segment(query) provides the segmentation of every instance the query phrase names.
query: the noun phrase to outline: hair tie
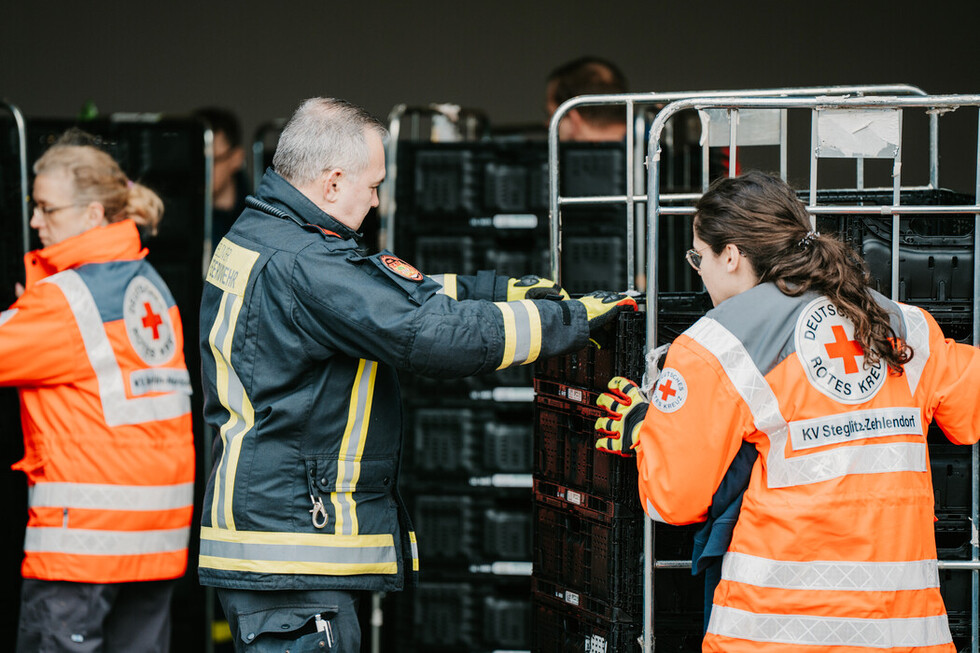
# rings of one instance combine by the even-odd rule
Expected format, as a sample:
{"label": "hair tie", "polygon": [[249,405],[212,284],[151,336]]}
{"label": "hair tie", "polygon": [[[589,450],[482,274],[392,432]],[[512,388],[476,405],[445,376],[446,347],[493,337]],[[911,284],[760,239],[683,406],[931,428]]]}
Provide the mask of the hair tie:
{"label": "hair tie", "polygon": [[132,180],[128,180],[128,178],[126,184],[127,184],[127,188],[131,188],[130,189],[134,186],[134,182]]}
{"label": "hair tie", "polygon": [[820,236],[819,232],[813,230],[809,230],[803,238],[799,241],[798,246],[803,249],[807,249],[810,245],[816,238]]}

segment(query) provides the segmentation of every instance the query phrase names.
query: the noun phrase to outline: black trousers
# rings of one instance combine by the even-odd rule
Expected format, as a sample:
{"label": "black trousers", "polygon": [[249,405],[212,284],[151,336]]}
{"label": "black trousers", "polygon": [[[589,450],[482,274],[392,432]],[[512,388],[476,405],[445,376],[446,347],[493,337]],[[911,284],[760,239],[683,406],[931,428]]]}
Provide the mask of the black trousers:
{"label": "black trousers", "polygon": [[320,653],[326,651],[333,653],[359,653],[361,633],[357,617],[358,592],[324,590],[245,591],[218,588],[216,592],[229,622],[236,653]]}
{"label": "black trousers", "polygon": [[100,584],[24,579],[21,597],[21,607],[17,638],[17,653],[168,653],[170,642],[170,603],[175,584],[174,580],[145,582]]}

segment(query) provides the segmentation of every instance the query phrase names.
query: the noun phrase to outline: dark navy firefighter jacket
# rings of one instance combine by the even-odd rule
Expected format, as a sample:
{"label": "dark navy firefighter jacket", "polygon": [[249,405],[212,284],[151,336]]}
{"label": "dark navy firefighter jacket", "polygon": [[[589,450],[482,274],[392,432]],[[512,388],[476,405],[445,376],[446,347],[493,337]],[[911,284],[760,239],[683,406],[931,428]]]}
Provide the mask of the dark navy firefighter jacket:
{"label": "dark navy firefighter jacket", "polygon": [[330,217],[276,173],[268,169],[254,198],[216,249],[208,271],[201,307],[201,344],[206,422],[215,431],[214,460],[203,505],[199,573],[203,585],[242,589],[334,589],[397,590],[419,565],[411,523],[396,489],[402,424],[397,368],[432,377],[450,378],[484,373],[581,348],[588,344],[587,312],[579,302],[541,300],[494,303],[494,297],[506,297],[506,277],[446,277],[444,286],[386,251],[370,256],[359,253],[354,232]]}

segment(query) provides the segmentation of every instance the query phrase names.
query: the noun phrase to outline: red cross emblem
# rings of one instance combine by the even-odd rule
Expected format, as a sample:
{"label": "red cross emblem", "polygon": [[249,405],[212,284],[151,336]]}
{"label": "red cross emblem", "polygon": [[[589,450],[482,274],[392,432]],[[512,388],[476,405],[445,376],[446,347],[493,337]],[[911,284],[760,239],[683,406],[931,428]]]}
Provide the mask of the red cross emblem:
{"label": "red cross emblem", "polygon": [[153,312],[150,302],[144,302],[144,307],[146,311],[146,315],[142,319],[142,323],[143,327],[152,329],[152,336],[154,340],[159,339],[159,327],[163,322],[162,318],[157,314]]}
{"label": "red cross emblem", "polygon": [[677,391],[672,388],[672,380],[668,379],[666,383],[662,384],[658,387],[658,391],[662,393],[662,401],[666,402],[671,397],[676,395]]}
{"label": "red cross emblem", "polygon": [[858,372],[858,366],[855,360],[857,356],[863,356],[863,349],[858,341],[852,340],[848,340],[843,326],[835,325],[831,327],[836,341],[824,345],[830,358],[842,358],[844,363],[844,369],[845,373],[850,374]]}

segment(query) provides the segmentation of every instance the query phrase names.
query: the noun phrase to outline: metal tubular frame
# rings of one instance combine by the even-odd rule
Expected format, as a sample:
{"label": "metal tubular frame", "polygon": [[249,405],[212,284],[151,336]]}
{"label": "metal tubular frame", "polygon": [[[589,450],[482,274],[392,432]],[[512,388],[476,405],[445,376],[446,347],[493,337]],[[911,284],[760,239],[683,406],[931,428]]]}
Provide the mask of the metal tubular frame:
{"label": "metal tubular frame", "polygon": [[6,101],[1,101],[0,106],[10,112],[15,122],[19,141],[18,145],[20,188],[21,217],[22,221],[22,248],[25,253],[30,250],[29,223],[31,217],[28,210],[28,198],[29,194],[28,181],[28,166],[26,145],[27,141],[26,130],[26,125],[23,115],[18,107]]}
{"label": "metal tubular frame", "polygon": [[[613,94],[578,96],[565,102],[557,108],[550,122],[548,138],[550,247],[551,251],[551,278],[561,282],[560,256],[562,248],[561,231],[561,207],[567,205],[626,204],[628,216],[635,204],[647,202],[647,195],[633,193],[634,179],[643,179],[642,136],[646,132],[644,117],[635,113],[636,105],[655,105],[693,98],[771,97],[867,95],[903,94],[925,96],[926,92],[915,86],[904,84],[885,85],[863,85],[715,91]],[[634,129],[626,131],[626,170],[635,172],[627,177],[626,195],[564,198],[560,196],[558,179],[560,171],[558,125],[568,112],[581,106],[618,105],[626,105],[628,124],[634,124]],[[636,251],[631,220],[627,217],[627,292],[636,293]],[[660,196],[664,201],[683,201],[697,198],[698,194],[673,194]],[[938,117],[933,113],[930,124],[930,132],[934,139],[938,139]],[[938,163],[933,161],[930,169],[937,172],[930,177],[933,184],[938,184]],[[781,146],[781,166],[785,153],[785,142]],[[733,137],[737,127],[732,120]]]}
{"label": "metal tubular frame", "polygon": [[[653,189],[647,202],[648,260],[654,264],[658,241],[660,215],[694,213],[691,207],[661,207],[659,194],[660,158],[660,141],[667,122],[673,115],[686,109],[722,108],[736,113],[742,109],[811,109],[814,124],[811,151],[811,184],[808,210],[812,213],[849,213],[893,216],[892,241],[892,298],[897,300],[899,255],[899,220],[901,214],[938,214],[961,213],[974,214],[974,261],[973,340],[975,345],[980,345],[980,248],[980,95],[952,95],[948,96],[835,98],[827,97],[762,98],[722,97],[684,99],[671,103],[659,112],[651,127],[648,145],[648,188]],[[973,205],[947,206],[900,206],[901,137],[894,157],[893,178],[893,205],[877,207],[837,206],[816,207],[816,111],[833,109],[920,108],[930,112],[930,185],[938,184],[938,114],[966,106],[978,108],[977,165]],[[980,444],[972,447],[972,495],[971,518],[973,532],[970,561],[939,561],[941,569],[971,570],[972,574],[971,625],[972,652],[977,653],[980,646],[978,631],[978,604],[980,600],[980,544],[976,535],[980,516],[978,496],[980,487]],[[647,307],[647,349],[656,344],[657,318],[656,265],[650,264],[648,268]],[[648,554],[645,561],[644,651],[652,651],[652,585],[653,565]],[[664,561],[658,568],[684,567],[685,561]],[[732,119],[733,131],[731,143],[735,143],[734,125],[738,122]],[[901,112],[899,118],[899,134],[901,130]],[[733,148],[731,162],[735,161]]]}

